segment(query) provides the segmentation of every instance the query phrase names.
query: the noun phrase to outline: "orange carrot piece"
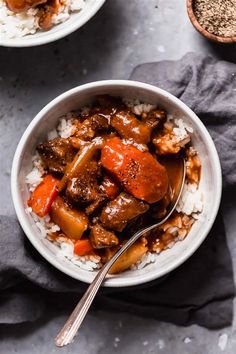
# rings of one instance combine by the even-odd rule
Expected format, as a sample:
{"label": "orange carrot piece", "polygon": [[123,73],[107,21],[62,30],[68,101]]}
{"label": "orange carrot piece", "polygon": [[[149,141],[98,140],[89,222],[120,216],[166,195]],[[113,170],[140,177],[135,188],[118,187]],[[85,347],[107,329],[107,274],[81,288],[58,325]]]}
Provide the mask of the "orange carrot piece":
{"label": "orange carrot piece", "polygon": [[74,252],[76,255],[83,256],[89,254],[93,251],[93,248],[89,240],[87,239],[82,239],[84,240],[79,240],[75,242],[74,247]]}
{"label": "orange carrot piece", "polygon": [[29,207],[31,207],[34,213],[36,213],[39,217],[43,217],[49,213],[51,208],[51,206],[58,193],[57,185],[59,181],[51,175],[46,175],[43,180],[36,188],[32,193],[27,203]]}
{"label": "orange carrot piece", "polygon": [[113,177],[116,180],[121,184],[126,191],[136,197],[149,203],[154,203],[163,198],[167,191],[168,185],[168,177],[166,169],[148,152],[144,152],[132,145],[127,145],[123,143],[121,139],[117,137],[113,137],[107,141],[102,149],[101,160],[103,166]]}

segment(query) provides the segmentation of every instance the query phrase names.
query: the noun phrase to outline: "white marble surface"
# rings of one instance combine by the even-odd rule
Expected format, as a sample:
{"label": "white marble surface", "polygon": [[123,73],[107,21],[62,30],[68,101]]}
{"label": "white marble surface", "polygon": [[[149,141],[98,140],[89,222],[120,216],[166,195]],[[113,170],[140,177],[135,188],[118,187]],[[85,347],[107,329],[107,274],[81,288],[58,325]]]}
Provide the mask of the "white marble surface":
{"label": "white marble surface", "polygon": [[[236,47],[211,44],[206,41],[193,29],[187,17],[185,0],[107,0],[106,4],[94,18],[80,30],[63,40],[42,47],[22,49],[0,48],[0,142],[1,146],[0,163],[0,187],[1,193],[0,214],[13,213],[13,208],[10,198],[10,187],[9,183],[11,162],[15,148],[23,132],[36,113],[51,99],[60,93],[78,84],[101,79],[118,78],[127,78],[137,64],[165,59],[177,59],[189,51],[210,54],[216,57],[236,62]],[[124,314],[98,313],[90,313],[83,326],[75,343],[66,349],[56,349],[53,344],[53,337],[66,319],[66,314],[51,319],[50,315],[37,323],[8,327],[0,327],[0,354],[25,353],[54,353],[109,354],[113,352],[134,354],[141,353],[190,354],[216,354],[224,352],[230,354],[236,353],[236,322],[232,327],[221,330],[210,331],[196,326],[184,328]],[[232,195],[225,194],[225,219],[228,240],[234,264],[236,270],[236,241],[235,237],[236,219],[236,210]]]}

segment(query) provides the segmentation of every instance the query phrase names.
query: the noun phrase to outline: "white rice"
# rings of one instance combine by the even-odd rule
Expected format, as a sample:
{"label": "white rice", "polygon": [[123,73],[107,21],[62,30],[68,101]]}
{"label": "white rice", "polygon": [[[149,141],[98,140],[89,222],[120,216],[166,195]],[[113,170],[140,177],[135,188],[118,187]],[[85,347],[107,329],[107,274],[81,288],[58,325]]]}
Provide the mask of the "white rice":
{"label": "white rice", "polygon": [[39,183],[41,183],[43,178],[42,177],[45,172],[44,166],[41,158],[39,154],[36,152],[37,153],[33,156],[32,161],[33,168],[31,172],[26,176],[26,183],[27,183],[29,187],[29,191],[32,192],[37,187]]}
{"label": "white rice", "polygon": [[[73,243],[64,238],[59,239],[52,242],[57,245],[58,249],[56,256],[62,259],[71,261],[75,265],[84,270],[93,271],[101,267],[100,257],[96,256],[88,256],[80,257],[73,254]],[[179,213],[181,212],[196,219],[198,219],[203,209],[203,200],[201,191],[196,187],[198,186],[186,182],[180,199],[176,209]],[[39,218],[36,214],[33,213],[31,208],[26,208],[26,212],[31,215],[36,225],[40,232],[41,238],[48,242],[47,238],[50,233],[60,231],[59,226],[50,221],[49,215],[43,218]],[[45,172],[43,163],[38,153],[32,159],[33,170],[26,176],[26,182],[29,186],[29,190],[31,193],[42,180],[42,176]],[[48,139],[52,139],[58,136],[65,138],[67,138],[72,134],[73,128],[73,115],[70,113],[60,119],[57,128],[49,132]],[[173,119],[173,117],[169,117],[167,123],[172,125],[174,134],[178,137],[180,141],[188,139],[190,140],[190,135],[193,131],[193,128],[184,123],[182,119]],[[156,261],[159,252],[158,249],[156,253],[147,252],[136,264],[131,267],[132,270],[138,270],[143,268],[147,265]],[[157,106],[146,104],[142,104],[138,101],[133,102],[133,106],[131,100],[125,100],[125,103],[131,108],[133,107],[133,111],[140,115],[144,112],[148,112]],[[177,239],[169,244],[167,248],[171,248],[177,241]],[[127,140],[126,143],[130,144],[131,142]]]}
{"label": "white rice", "polygon": [[136,262],[136,264],[132,265],[131,268],[133,270],[139,270],[143,268],[147,265],[155,262],[157,258],[158,254],[156,253],[147,252],[147,253],[143,255],[141,259]]}
{"label": "white rice", "polygon": [[184,123],[182,119],[174,119],[174,125],[175,125],[173,129],[173,133],[177,136],[177,142],[182,142],[183,144],[183,146],[189,142],[190,140],[190,134],[188,133],[193,133],[193,129],[186,124]]}
{"label": "white rice", "polygon": [[[0,0],[0,36],[7,39],[18,38],[23,37],[27,35],[36,33],[37,30],[39,30],[39,17],[37,8],[32,8],[20,13],[15,13],[9,10],[3,0]],[[68,20],[72,13],[81,11],[85,6],[86,0],[64,0],[64,4],[62,4],[58,14],[53,15],[52,20],[52,24],[56,25],[65,21]]]}
{"label": "white rice", "polygon": [[203,210],[203,205],[202,194],[195,184],[185,183],[179,202],[176,208],[177,212],[181,212],[189,216],[191,215],[196,219],[197,219],[199,215]]}
{"label": "white rice", "polygon": [[75,265],[84,270],[91,271],[93,271],[100,268],[101,267],[100,258],[101,257],[95,256],[85,256],[81,257],[74,254],[74,248],[73,243],[69,243],[68,241],[66,242],[62,242],[58,244],[60,248],[57,254],[57,257],[63,259],[65,258],[72,262]]}
{"label": "white rice", "polygon": [[132,110],[132,112],[136,114],[136,115],[140,115],[143,113],[149,113],[149,112],[157,107],[156,105],[144,103],[140,102],[138,99],[123,99],[123,101],[126,105],[128,107]]}
{"label": "white rice", "polygon": [[67,138],[71,136],[72,134],[73,125],[72,120],[72,116],[71,114],[67,114],[66,116],[60,119],[59,124],[57,128],[57,132],[59,136],[63,138]]}
{"label": "white rice", "polygon": [[147,145],[139,143],[137,143],[132,139],[123,139],[123,143],[126,145],[132,145],[136,147],[138,149],[143,152],[148,150],[148,149]]}

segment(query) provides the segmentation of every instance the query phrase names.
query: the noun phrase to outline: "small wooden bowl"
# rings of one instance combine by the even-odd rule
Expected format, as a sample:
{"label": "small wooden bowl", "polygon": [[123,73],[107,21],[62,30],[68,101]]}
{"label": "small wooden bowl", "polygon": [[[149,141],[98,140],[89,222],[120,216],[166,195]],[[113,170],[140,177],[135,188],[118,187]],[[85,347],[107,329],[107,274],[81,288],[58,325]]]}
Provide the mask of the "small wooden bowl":
{"label": "small wooden bowl", "polygon": [[210,33],[201,26],[198,21],[194,13],[193,8],[193,4],[195,0],[187,0],[187,10],[189,18],[191,22],[198,32],[206,38],[212,41],[222,43],[236,43],[236,36],[232,37],[224,37],[215,35]]}

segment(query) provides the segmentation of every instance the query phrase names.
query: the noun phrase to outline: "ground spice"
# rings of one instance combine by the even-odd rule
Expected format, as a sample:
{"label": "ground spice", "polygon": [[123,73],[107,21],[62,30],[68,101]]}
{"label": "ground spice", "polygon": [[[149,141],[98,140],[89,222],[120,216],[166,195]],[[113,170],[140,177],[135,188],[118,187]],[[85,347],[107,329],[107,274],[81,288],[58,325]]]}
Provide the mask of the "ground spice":
{"label": "ground spice", "polygon": [[193,10],[198,21],[202,27],[210,33],[220,36],[225,37],[232,37],[236,36],[236,0],[194,0],[193,5]]}

